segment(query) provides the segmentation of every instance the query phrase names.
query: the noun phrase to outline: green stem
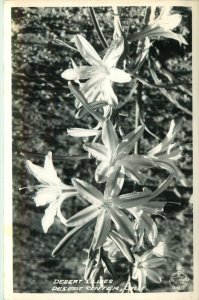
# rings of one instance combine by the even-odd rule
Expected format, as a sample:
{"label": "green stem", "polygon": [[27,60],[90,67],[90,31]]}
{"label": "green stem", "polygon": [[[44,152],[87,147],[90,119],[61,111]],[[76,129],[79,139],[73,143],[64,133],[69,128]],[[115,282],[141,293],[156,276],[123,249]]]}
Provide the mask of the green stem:
{"label": "green stem", "polygon": [[105,49],[108,48],[108,45],[104,36],[101,30],[95,14],[94,8],[92,7],[88,8],[90,9],[90,13],[91,17],[92,20],[96,30],[98,34],[103,46]]}
{"label": "green stem", "polygon": [[[71,156],[59,155],[53,155],[53,160],[57,160],[56,161],[60,160],[64,161],[65,160],[77,160],[88,159],[89,157],[87,153],[82,153],[75,155]],[[25,159],[33,158],[44,159],[46,155],[46,152],[45,154],[43,153],[35,153],[27,151],[22,151],[20,154],[25,157]]]}

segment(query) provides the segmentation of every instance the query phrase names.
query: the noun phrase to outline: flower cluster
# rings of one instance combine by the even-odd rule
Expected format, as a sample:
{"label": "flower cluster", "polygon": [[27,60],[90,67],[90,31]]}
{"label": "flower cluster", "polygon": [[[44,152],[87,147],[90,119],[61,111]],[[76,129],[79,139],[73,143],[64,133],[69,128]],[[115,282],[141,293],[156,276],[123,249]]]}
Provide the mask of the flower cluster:
{"label": "flower cluster", "polygon": [[[43,231],[47,232],[57,216],[67,228],[73,227],[59,243],[53,252],[53,256],[57,255],[59,251],[65,247],[69,241],[86,228],[94,225],[94,230],[86,264],[85,279],[96,280],[101,277],[108,271],[114,279],[118,279],[114,269],[111,254],[119,252],[130,265],[128,280],[128,287],[133,282],[133,289],[141,292],[146,288],[147,278],[156,283],[162,281],[156,269],[163,265],[169,252],[164,243],[158,241],[158,227],[153,217],[162,214],[164,207],[168,200],[160,201],[158,196],[166,190],[174,178],[180,181],[186,187],[186,181],[176,162],[181,158],[182,150],[181,146],[174,141],[181,128],[181,122],[176,123],[173,119],[166,137],[157,145],[144,153],[135,150],[144,137],[145,131],[145,125],[137,126],[127,134],[121,134],[117,121],[118,98],[113,88],[113,83],[130,83],[133,75],[124,68],[125,62],[128,58],[125,49],[125,35],[118,13],[114,20],[115,28],[113,40],[105,50],[105,54],[103,58],[81,34],[75,36],[75,44],[78,51],[89,66],[82,65],[78,66],[74,63],[72,68],[65,70],[61,75],[64,79],[69,81],[69,87],[76,99],[78,110],[77,117],[86,118],[86,114],[90,113],[98,122],[97,126],[91,129],[81,128],[68,128],[68,134],[77,137],[95,137],[91,141],[83,144],[83,151],[82,155],[88,159],[96,159],[96,166],[93,177],[93,185],[88,182],[78,178],[72,178],[72,185],[65,185],[58,176],[52,161],[52,154],[50,150],[45,157],[44,167],[37,166],[30,161],[26,161],[27,169],[40,183],[34,187],[38,190],[33,198],[37,206],[50,205],[46,208],[42,223]],[[152,8],[149,23],[139,32],[131,37],[132,41],[148,38],[166,37],[175,39],[182,43],[187,44],[183,36],[172,31],[181,22],[181,16],[177,14],[170,14],[170,9],[162,8],[158,17],[154,17]],[[89,204],[67,220],[61,208],[63,201],[77,195]],[[166,170],[167,176],[163,182],[153,191],[146,187],[147,177],[153,169]],[[131,191],[127,193],[122,192],[128,179]],[[73,85],[73,81],[79,82],[79,89]],[[96,110],[103,107],[103,115]],[[121,56],[124,61],[121,63]]]}

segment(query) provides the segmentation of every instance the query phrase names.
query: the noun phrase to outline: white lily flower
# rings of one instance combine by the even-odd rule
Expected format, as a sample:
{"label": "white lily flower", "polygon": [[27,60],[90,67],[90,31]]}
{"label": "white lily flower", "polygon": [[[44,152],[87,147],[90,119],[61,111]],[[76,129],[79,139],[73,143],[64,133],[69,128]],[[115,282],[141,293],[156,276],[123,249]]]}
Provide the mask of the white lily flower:
{"label": "white lily flower", "polygon": [[132,272],[132,278],[138,281],[138,289],[141,293],[146,287],[146,281],[147,277],[150,281],[157,283],[161,283],[161,278],[158,272],[157,268],[163,265],[166,261],[164,258],[160,257],[155,257],[151,256],[151,250],[144,253],[141,257],[136,254],[134,254],[135,261]]}
{"label": "white lily flower", "polygon": [[63,216],[61,212],[61,205],[64,200],[77,194],[77,192],[73,186],[65,185],[67,184],[62,183],[61,179],[57,175],[57,173],[53,165],[52,158],[52,153],[49,151],[47,155],[45,156],[44,167],[39,166],[32,163],[31,161],[27,160],[26,163],[29,173],[33,175],[41,184],[34,186],[39,189],[34,197],[34,201],[36,204],[36,206],[43,206],[49,204],[48,208],[45,210],[45,214],[42,219],[42,226],[45,233],[47,233],[49,227],[53,224],[56,214],[60,220],[65,225],[67,220]]}
{"label": "white lily flower", "polygon": [[61,75],[63,79],[69,80],[73,80],[90,79],[82,85],[81,91],[85,97],[89,102],[100,101],[106,101],[110,105],[117,108],[118,101],[117,97],[112,87],[112,82],[123,83],[131,81],[131,76],[123,70],[116,68],[117,63],[122,54],[124,50],[124,41],[122,37],[116,40],[114,40],[108,49],[103,59],[101,58],[89,42],[82,36],[78,34],[75,39],[75,43],[77,48],[82,56],[91,66],[81,66],[70,69],[65,70]]}
{"label": "white lily flower", "polygon": [[146,37],[151,38],[164,37],[173,39],[177,40],[180,44],[182,43],[186,45],[187,45],[187,43],[183,36],[172,31],[173,29],[179,25],[183,17],[179,14],[170,14],[171,8],[173,7],[163,7],[158,17],[154,20],[150,20],[149,24],[144,29],[137,33],[133,35],[132,40],[136,40],[141,39]]}
{"label": "white lily flower", "polygon": [[104,182],[115,172],[117,173],[117,177],[120,181],[122,187],[124,180],[124,174],[128,175],[133,180],[139,183],[144,184],[145,177],[141,172],[142,169],[150,168],[154,166],[153,160],[148,157],[141,155],[130,154],[133,150],[136,142],[142,135],[144,130],[144,126],[140,126],[135,130],[128,134],[120,141],[113,125],[110,119],[104,121],[102,128],[102,140],[103,144],[97,143],[87,143],[82,147],[98,160],[101,161],[97,168],[95,172],[95,177],[96,181],[100,183]]}
{"label": "white lily flower", "polygon": [[[100,191],[90,184],[82,180],[78,179],[73,179],[72,181],[75,188],[82,197],[83,198],[88,201],[91,205],[78,212],[67,221],[66,226],[72,227],[76,226],[80,226],[89,222],[92,220],[96,219],[96,222],[92,244],[93,249],[97,249],[104,244],[109,233],[111,228],[111,220],[113,221],[118,232],[131,244],[135,244],[135,236],[131,222],[122,210],[119,209],[120,200],[115,206],[114,200],[111,196],[113,188],[113,181],[106,188],[104,194]],[[137,198],[133,199],[131,205],[136,205],[137,201]]]}
{"label": "white lily flower", "polygon": [[173,143],[174,140],[181,128],[181,122],[176,123],[172,119],[169,130],[166,136],[161,143],[160,143],[150,151],[149,151],[147,156],[153,159],[156,165],[169,171],[170,173],[175,175],[175,177],[179,179],[181,183],[185,186],[187,186],[187,183],[183,173],[179,169],[174,162],[180,158],[181,158],[182,154],[182,150],[181,146],[177,143]]}

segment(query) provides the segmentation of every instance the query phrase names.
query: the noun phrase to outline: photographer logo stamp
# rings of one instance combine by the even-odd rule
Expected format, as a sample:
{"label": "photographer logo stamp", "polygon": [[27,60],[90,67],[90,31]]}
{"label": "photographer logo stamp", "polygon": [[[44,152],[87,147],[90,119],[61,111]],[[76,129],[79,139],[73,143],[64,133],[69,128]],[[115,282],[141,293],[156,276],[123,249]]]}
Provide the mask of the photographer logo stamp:
{"label": "photographer logo stamp", "polygon": [[170,278],[169,282],[171,287],[175,290],[181,291],[185,289],[187,287],[189,279],[185,274],[180,271],[173,273]]}

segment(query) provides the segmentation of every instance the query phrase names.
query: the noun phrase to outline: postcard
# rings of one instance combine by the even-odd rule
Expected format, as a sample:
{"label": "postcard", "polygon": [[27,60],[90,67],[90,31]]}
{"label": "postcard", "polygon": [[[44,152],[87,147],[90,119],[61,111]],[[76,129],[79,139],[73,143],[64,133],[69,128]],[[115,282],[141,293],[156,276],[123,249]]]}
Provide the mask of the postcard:
{"label": "postcard", "polygon": [[7,0],[4,4],[4,179],[4,298],[8,300],[97,298],[155,299],[161,297],[173,299],[198,299],[198,200],[199,128],[198,81],[199,77],[198,48],[199,42],[198,23],[199,1],[85,1],[28,1]]}

